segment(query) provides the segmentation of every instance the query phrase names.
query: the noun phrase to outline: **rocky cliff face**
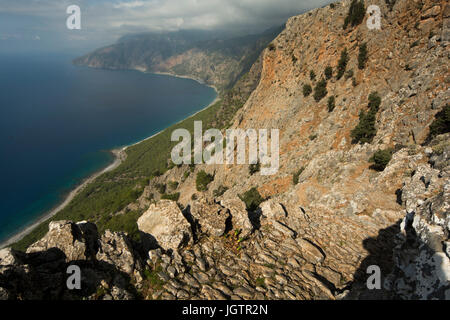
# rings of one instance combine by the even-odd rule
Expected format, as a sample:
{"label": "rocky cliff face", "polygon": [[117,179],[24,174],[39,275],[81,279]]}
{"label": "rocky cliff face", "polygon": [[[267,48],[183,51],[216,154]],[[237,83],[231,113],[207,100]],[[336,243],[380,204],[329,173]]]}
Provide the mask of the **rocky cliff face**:
{"label": "rocky cliff face", "polygon": [[[342,29],[351,1],[344,1],[289,19],[284,30],[261,55],[246,78],[240,80],[226,98],[245,102],[233,119],[232,128],[280,129],[280,168],[274,176],[264,176],[250,172],[248,165],[204,165],[174,167],[162,176],[152,179],[141,197],[131,206],[145,210],[138,222],[142,243],[133,243],[125,235],[108,232],[101,238],[83,224],[60,222],[51,227],[46,237],[29,248],[26,254],[5,250],[0,253],[0,285],[4,298],[30,298],[24,293],[26,279],[46,279],[47,261],[58,270],[59,282],[51,280],[45,292],[29,290],[27,294],[74,297],[61,283],[64,268],[71,260],[82,261],[83,273],[89,274],[89,290],[78,294],[92,298],[205,299],[335,299],[393,298],[448,299],[450,290],[449,241],[449,133],[429,138],[430,126],[439,112],[445,109],[449,99],[448,48],[449,42],[450,6],[444,1],[373,1],[382,9],[382,30],[369,30],[365,23]],[[374,91],[382,99],[375,109],[372,136],[366,143],[356,143],[352,132],[374,103],[369,97]],[[372,265],[380,266],[383,286],[380,290],[369,290],[366,285],[367,268]],[[181,193],[177,204],[160,200],[158,184],[178,181],[170,191]],[[239,198],[254,186],[264,200],[251,209]],[[196,190],[196,175],[201,169],[215,176],[204,193]],[[369,161],[378,150],[388,150],[392,156],[380,170]],[[367,47],[367,60],[360,69],[358,56],[364,43]],[[311,95],[304,95],[304,83],[319,88]],[[116,270],[123,280],[118,281],[104,270]],[[348,60],[344,69],[341,56],[346,47]],[[325,94],[318,86],[320,79],[326,79]],[[332,77],[324,73],[328,66],[332,68]],[[343,68],[342,77],[335,76]]]}

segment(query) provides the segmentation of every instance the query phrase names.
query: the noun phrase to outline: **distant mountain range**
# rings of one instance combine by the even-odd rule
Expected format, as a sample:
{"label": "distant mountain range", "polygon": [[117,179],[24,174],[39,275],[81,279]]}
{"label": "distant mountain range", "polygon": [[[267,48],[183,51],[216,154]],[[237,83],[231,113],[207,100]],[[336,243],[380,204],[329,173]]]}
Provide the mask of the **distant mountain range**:
{"label": "distant mountain range", "polygon": [[181,31],[165,33],[147,33],[123,36],[114,44],[97,50],[74,60],[75,65],[85,65],[90,67],[112,69],[133,69],[150,72],[158,72],[194,78],[209,85],[213,85],[220,90],[230,88],[240,77],[249,70],[264,48],[283,30],[284,26],[270,29],[260,34],[237,37],[228,37],[208,31]]}

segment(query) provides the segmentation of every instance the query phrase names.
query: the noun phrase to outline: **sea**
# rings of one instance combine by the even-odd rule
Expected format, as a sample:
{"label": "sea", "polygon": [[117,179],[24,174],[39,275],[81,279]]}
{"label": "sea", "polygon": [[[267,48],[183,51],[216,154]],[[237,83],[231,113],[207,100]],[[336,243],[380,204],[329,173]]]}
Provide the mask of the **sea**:
{"label": "sea", "polygon": [[115,159],[109,150],[138,142],[193,114],[209,105],[218,96],[214,89],[189,79],[131,71],[115,71],[76,66],[72,65],[73,56],[62,54],[47,54],[0,54],[0,243],[27,227],[63,201],[65,196],[86,178],[112,163]]}

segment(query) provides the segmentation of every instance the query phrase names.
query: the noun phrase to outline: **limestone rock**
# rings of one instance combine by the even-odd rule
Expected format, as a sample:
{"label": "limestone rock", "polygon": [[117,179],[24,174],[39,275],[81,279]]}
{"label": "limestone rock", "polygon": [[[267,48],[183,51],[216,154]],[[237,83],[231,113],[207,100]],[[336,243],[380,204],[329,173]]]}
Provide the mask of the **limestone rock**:
{"label": "limestone rock", "polygon": [[232,218],[232,225],[234,229],[242,229],[242,236],[247,236],[253,231],[253,226],[249,218],[247,210],[244,202],[237,198],[232,199],[225,199],[221,201],[221,205],[229,210]]}
{"label": "limestone rock", "polygon": [[271,199],[262,203],[260,206],[263,216],[269,220],[277,220],[286,217],[286,213],[281,204],[272,199]]}
{"label": "limestone rock", "polygon": [[95,239],[98,237],[96,226],[90,223],[85,222],[75,223],[68,221],[57,221],[55,222],[50,222],[48,233],[40,240],[31,245],[26,252],[29,253],[40,252],[48,250],[52,248],[56,248],[62,251],[65,255],[67,261],[86,260],[91,259],[95,255],[96,247]]}
{"label": "limestone rock", "polygon": [[179,249],[193,239],[191,228],[191,226],[185,218],[176,203],[177,202],[166,200],[161,200],[156,204],[152,204],[148,210],[137,220],[138,228],[143,235],[149,245],[158,245],[166,250],[170,249],[175,250]]}
{"label": "limestone rock", "polygon": [[218,237],[223,235],[227,228],[227,223],[230,217],[230,212],[218,204],[214,203],[213,201],[203,198],[193,203],[190,211],[195,221],[199,224],[202,231],[212,236]]}
{"label": "limestone rock", "polygon": [[103,262],[107,263],[126,273],[131,275],[133,273],[135,266],[135,259],[132,247],[129,241],[124,233],[116,232],[112,232],[107,230],[104,235],[100,238],[99,245],[99,249],[96,255],[96,259]]}

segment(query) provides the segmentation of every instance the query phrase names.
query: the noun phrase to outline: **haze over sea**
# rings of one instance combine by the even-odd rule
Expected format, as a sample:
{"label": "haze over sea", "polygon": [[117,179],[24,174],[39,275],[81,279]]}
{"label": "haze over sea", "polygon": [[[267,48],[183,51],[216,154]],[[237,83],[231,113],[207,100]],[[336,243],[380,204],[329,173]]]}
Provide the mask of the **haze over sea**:
{"label": "haze over sea", "polygon": [[85,178],[112,163],[113,157],[109,150],[136,142],[156,133],[204,108],[216,98],[215,90],[193,80],[161,75],[146,74],[136,71],[111,71],[72,66],[71,60],[75,57],[64,55],[24,55],[0,54],[0,178],[0,243],[36,220],[61,202],[66,194]]}

